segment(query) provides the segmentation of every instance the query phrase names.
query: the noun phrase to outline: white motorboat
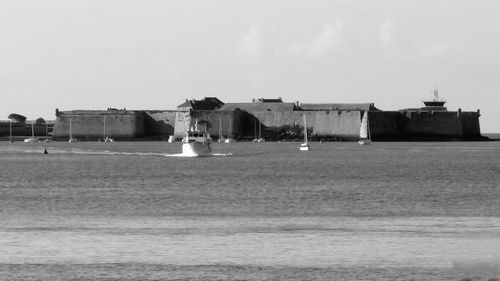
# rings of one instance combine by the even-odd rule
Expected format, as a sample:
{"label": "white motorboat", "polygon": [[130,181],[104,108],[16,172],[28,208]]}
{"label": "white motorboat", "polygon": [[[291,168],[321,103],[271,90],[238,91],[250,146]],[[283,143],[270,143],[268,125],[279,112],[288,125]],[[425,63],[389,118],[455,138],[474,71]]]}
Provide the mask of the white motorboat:
{"label": "white motorboat", "polygon": [[192,157],[201,156],[211,156],[212,154],[211,143],[212,141],[209,135],[206,131],[202,131],[198,130],[197,120],[194,127],[196,128],[187,131],[182,141],[182,154],[186,156],[194,156]]}

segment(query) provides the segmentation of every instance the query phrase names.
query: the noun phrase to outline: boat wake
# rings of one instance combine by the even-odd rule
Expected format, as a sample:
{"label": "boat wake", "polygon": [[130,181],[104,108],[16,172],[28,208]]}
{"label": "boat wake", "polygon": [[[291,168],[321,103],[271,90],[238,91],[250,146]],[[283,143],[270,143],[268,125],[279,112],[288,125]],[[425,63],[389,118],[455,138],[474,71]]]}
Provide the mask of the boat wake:
{"label": "boat wake", "polygon": [[[46,148],[47,153],[48,154],[61,154],[59,155],[67,154],[90,155],[105,155],[128,156],[145,156],[168,157],[198,157],[200,156],[189,154],[177,153],[173,154],[165,153],[143,152],[124,152],[104,150],[103,151],[97,150],[71,149],[63,149],[51,147],[45,147],[45,148],[35,149],[23,149],[19,152],[30,153],[30,154],[41,153]],[[225,157],[232,156],[232,153],[212,153],[210,154],[202,157]]]}
{"label": "boat wake", "polygon": [[198,156],[200,155],[186,154],[181,153],[177,154],[163,154],[163,156],[170,157],[184,157],[188,158],[193,157],[224,157],[233,156],[233,154],[231,153],[211,153],[210,155]]}

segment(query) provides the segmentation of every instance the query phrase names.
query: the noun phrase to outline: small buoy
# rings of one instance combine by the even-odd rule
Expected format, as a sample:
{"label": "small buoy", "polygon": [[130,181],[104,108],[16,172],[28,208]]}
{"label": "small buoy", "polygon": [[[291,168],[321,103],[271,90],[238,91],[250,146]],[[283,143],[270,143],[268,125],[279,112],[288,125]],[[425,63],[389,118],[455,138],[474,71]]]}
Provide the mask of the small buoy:
{"label": "small buoy", "polygon": [[46,148],[44,148],[42,152],[42,154],[48,154],[48,152]]}

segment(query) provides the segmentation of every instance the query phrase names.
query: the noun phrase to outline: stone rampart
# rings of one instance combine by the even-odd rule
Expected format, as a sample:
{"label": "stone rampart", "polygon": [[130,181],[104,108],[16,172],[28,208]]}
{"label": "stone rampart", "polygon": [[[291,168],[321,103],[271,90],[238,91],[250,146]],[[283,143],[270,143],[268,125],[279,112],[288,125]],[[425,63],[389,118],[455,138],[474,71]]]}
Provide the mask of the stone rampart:
{"label": "stone rampart", "polygon": [[[24,123],[12,122],[12,136],[22,136],[24,137],[32,135],[32,127],[31,123]],[[54,126],[51,122],[46,124],[33,124],[33,131],[35,136],[40,137],[50,136],[51,133]],[[0,137],[10,137],[10,122],[0,122]]]}
{"label": "stone rampart", "polygon": [[118,110],[116,111],[74,111],[60,112],[56,119],[56,123],[53,132],[53,138],[69,138],[70,134],[70,125],[73,138],[84,140],[89,140],[104,139],[106,136],[114,139],[130,139],[145,136],[144,112],[126,111]]}
{"label": "stone rampart", "polygon": [[[359,135],[361,116],[361,111],[257,111],[250,113],[237,109],[233,111],[179,111],[176,116],[175,135],[178,138],[182,137],[185,131],[193,126],[197,120],[199,129],[206,129],[213,138],[219,138],[220,130],[220,123],[222,126],[222,133],[223,137],[227,137],[231,133],[233,137],[241,139],[252,139],[256,137],[260,128],[262,137],[270,140],[274,140],[303,137],[304,115],[306,116],[308,130],[313,138],[332,138],[349,140],[354,139],[359,139]],[[231,130],[229,128],[232,124]]]}
{"label": "stone rampart", "polygon": [[481,139],[479,124],[479,114],[476,112],[464,112],[460,111],[379,111],[369,112],[370,128],[371,135],[374,140],[438,140],[461,139]]}
{"label": "stone rampart", "polygon": [[[261,121],[266,132],[264,135],[269,132],[275,132],[282,131],[283,128],[294,128],[294,132],[299,128],[303,128],[304,119],[304,115],[306,116],[307,126],[311,132],[311,137],[322,138],[320,137],[343,139],[347,140],[352,139],[358,139],[359,135],[361,119],[361,111],[301,111],[279,112],[261,111],[263,112],[253,112],[253,115],[260,121]],[[303,130],[298,129],[299,133]]]}
{"label": "stone rampart", "polygon": [[[245,117],[246,115],[241,110],[221,111],[200,110],[196,111],[178,111],[176,117],[175,132],[174,134],[176,138],[181,138],[187,130],[194,128],[196,122],[198,122],[198,130],[206,130],[212,138],[217,139],[221,137],[229,137],[229,135],[234,138],[240,138],[248,135],[248,126],[243,125],[248,121]],[[252,130],[252,136],[253,134],[253,128]]]}
{"label": "stone rampart", "polygon": [[145,130],[145,135],[152,137],[168,138],[168,136],[173,135],[175,127],[176,119],[176,110],[152,110],[144,112]]}
{"label": "stone rampart", "polygon": [[480,126],[479,120],[480,114],[477,112],[461,112],[460,116],[460,120],[462,124],[463,137],[466,138],[474,138],[481,137]]}

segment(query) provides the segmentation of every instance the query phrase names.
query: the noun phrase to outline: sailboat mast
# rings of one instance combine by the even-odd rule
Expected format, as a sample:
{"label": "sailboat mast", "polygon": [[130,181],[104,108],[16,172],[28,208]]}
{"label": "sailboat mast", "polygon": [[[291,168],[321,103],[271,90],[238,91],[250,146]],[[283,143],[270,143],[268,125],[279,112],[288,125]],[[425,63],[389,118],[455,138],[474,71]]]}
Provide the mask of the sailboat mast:
{"label": "sailboat mast", "polygon": [[304,135],[305,143],[308,143],[307,130],[307,123],[306,116],[304,113],[303,117],[304,115]]}
{"label": "sailboat mast", "polygon": [[106,139],[106,117],[104,114],[103,119],[103,139]]}
{"label": "sailboat mast", "polygon": [[32,121],[32,136],[34,139],[34,121]]}
{"label": "sailboat mast", "polygon": [[69,121],[69,138],[72,139],[72,119],[70,116]]}
{"label": "sailboat mast", "polygon": [[256,125],[257,121],[255,119],[254,124],[254,139],[258,138],[257,137],[257,129]]}
{"label": "sailboat mast", "polygon": [[222,137],[222,116],[218,116],[220,117],[219,124],[219,139],[223,138]]}
{"label": "sailboat mast", "polygon": [[12,143],[12,119],[10,119],[10,127],[9,125],[10,131],[10,140]]}
{"label": "sailboat mast", "polygon": [[368,112],[367,110],[365,114],[367,115],[367,136],[370,141],[371,139],[371,133],[370,129],[369,120]]}

